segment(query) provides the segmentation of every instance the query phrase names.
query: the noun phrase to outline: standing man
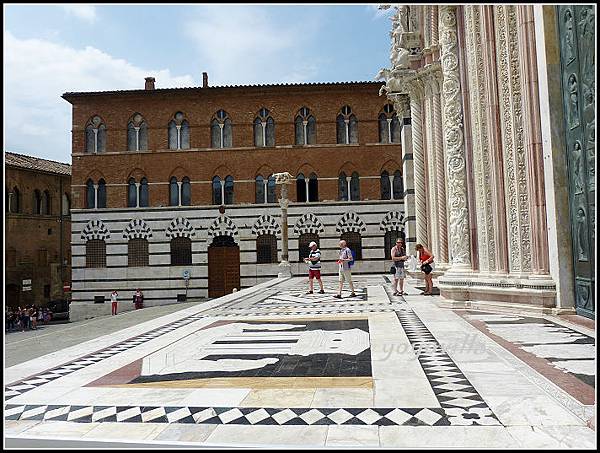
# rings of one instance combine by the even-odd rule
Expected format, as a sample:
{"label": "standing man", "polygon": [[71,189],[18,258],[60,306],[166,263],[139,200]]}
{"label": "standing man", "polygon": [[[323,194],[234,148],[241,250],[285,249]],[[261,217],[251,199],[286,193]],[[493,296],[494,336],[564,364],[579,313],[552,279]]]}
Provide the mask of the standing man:
{"label": "standing man", "polygon": [[353,261],[352,251],[348,248],[345,240],[342,240],[339,242],[340,250],[341,248],[339,258],[337,262],[339,266],[339,289],[338,294],[333,297],[340,299],[343,297],[341,295],[344,281],[348,281],[351,289],[351,293],[350,297],[354,297],[356,296],[352,280],[351,271],[350,267],[349,262]]}
{"label": "standing man", "polygon": [[117,313],[118,298],[118,294],[117,290],[115,290],[111,293],[112,311],[112,315],[116,315]]}
{"label": "standing man", "polygon": [[138,288],[135,293],[134,296],[134,303],[135,309],[139,309],[143,308],[143,294],[139,288]]}
{"label": "standing man", "polygon": [[[395,246],[391,250],[391,257],[396,271],[394,275],[392,287],[394,291],[394,296],[399,296],[408,295],[403,290],[403,286],[405,277],[405,273],[404,264],[408,257],[406,253],[404,241],[402,238],[398,238]],[[397,289],[399,285],[399,290]]]}
{"label": "standing man", "polygon": [[324,294],[324,287],[322,281],[320,272],[321,268],[320,257],[321,257],[321,253],[317,246],[316,242],[312,241],[309,245],[310,251],[309,256],[303,260],[309,264],[309,291],[305,294],[313,294],[313,279],[316,278],[319,284],[320,288],[319,294]]}

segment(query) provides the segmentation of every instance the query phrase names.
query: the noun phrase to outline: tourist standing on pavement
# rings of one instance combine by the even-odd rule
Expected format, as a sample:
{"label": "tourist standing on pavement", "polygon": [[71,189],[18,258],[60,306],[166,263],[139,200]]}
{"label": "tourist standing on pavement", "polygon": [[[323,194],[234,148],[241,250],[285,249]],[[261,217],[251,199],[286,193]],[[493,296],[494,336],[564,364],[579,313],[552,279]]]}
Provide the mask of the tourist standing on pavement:
{"label": "tourist standing on pavement", "polygon": [[117,290],[114,290],[111,294],[112,311],[112,315],[116,315],[117,314],[118,298],[118,294]]}
{"label": "tourist standing on pavement", "polygon": [[404,266],[405,262],[408,258],[406,254],[405,244],[403,238],[398,238],[395,246],[391,249],[391,253],[390,255],[395,268],[395,274],[394,274],[392,287],[394,291],[394,296],[407,295],[403,288],[405,276],[405,270]]}
{"label": "tourist standing on pavement", "polygon": [[415,247],[416,251],[418,254],[418,259],[421,263],[421,269],[424,274],[424,277],[426,286],[425,290],[421,295],[432,295],[433,284],[432,281],[432,272],[433,268],[431,265],[433,262],[434,257],[430,251],[421,244],[416,244]]}
{"label": "tourist standing on pavement", "polygon": [[317,246],[316,242],[312,241],[309,245],[310,251],[309,256],[303,260],[309,264],[309,290],[306,294],[313,294],[313,279],[316,278],[319,284],[320,288],[319,293],[324,294],[324,287],[322,281],[320,272],[321,268],[321,264],[320,260],[321,256],[321,253]]}
{"label": "tourist standing on pavement", "polygon": [[342,294],[343,285],[344,281],[348,281],[351,289],[351,293],[350,297],[354,297],[356,296],[352,280],[350,264],[349,263],[353,260],[352,251],[348,248],[345,240],[341,240],[339,243],[340,249],[340,254],[337,263],[339,266],[339,289],[338,294],[333,297],[340,299],[342,298],[341,294]]}
{"label": "tourist standing on pavement", "polygon": [[135,293],[134,296],[134,301],[135,309],[139,309],[143,308],[143,295],[142,291],[138,288]]}

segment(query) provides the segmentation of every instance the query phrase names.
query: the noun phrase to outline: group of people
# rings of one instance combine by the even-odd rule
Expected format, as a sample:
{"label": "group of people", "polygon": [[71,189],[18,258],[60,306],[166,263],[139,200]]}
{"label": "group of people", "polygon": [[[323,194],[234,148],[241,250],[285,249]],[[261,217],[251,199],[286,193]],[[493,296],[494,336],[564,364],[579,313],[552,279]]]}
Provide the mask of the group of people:
{"label": "group of people", "polygon": [[[395,245],[391,250],[390,254],[393,264],[391,271],[394,275],[392,287],[395,296],[404,295],[408,295],[404,290],[404,280],[406,276],[405,269],[405,262],[410,258],[407,254],[405,242],[402,238],[398,238]],[[356,296],[351,273],[351,268],[354,262],[352,252],[347,246],[346,241],[342,240],[339,243],[340,251],[338,260],[336,262],[339,267],[339,283],[338,292],[334,297],[340,299],[342,298],[342,291],[344,282],[347,281],[350,287],[351,292],[350,297]],[[316,278],[320,287],[319,293],[324,294],[324,288],[321,276],[321,253],[315,241],[309,243],[309,256],[303,260],[308,264],[309,274],[309,291],[305,294],[313,294],[314,290],[313,280]],[[432,265],[434,257],[430,251],[421,244],[415,244],[415,251],[421,264],[421,270],[423,273],[426,286],[422,295],[432,295],[433,284],[432,279]]]}
{"label": "group of people", "polygon": [[40,324],[44,324],[50,321],[52,316],[50,310],[45,307],[39,308],[34,305],[22,307],[6,307],[5,312],[5,332],[15,331],[36,330],[39,323]]}
{"label": "group of people", "polygon": [[[143,295],[142,290],[138,288],[133,296],[133,302],[135,310],[143,308]],[[118,308],[118,291],[114,290],[111,294],[111,314],[116,316]]]}

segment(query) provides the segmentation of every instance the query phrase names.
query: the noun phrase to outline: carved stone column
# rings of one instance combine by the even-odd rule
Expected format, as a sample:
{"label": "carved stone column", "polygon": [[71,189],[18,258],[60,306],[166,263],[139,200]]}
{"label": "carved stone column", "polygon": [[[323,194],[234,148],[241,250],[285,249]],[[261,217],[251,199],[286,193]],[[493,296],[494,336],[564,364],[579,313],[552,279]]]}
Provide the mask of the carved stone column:
{"label": "carved stone column", "polygon": [[412,138],[412,142],[414,169],[415,203],[416,227],[416,243],[428,244],[428,230],[426,213],[427,213],[425,182],[423,140],[421,99],[423,95],[423,90],[420,82],[415,81],[409,85]]}
{"label": "carved stone column", "polygon": [[436,175],[437,203],[437,217],[439,248],[438,255],[436,262],[440,265],[446,265],[448,262],[448,239],[447,216],[446,189],[445,162],[445,156],[443,147],[441,111],[441,95],[440,91],[441,77],[441,72],[437,71],[432,74],[433,102],[433,140],[436,157],[435,161],[436,165],[435,171]]}
{"label": "carved stone column", "polygon": [[521,80],[522,76],[519,60],[519,43],[515,5],[496,5],[494,10],[497,51],[497,60],[500,104],[502,139],[502,147],[504,154],[504,170],[507,225],[509,238],[508,249],[510,275],[517,277],[527,277],[532,272],[532,238],[530,212],[530,191],[527,180],[527,156],[525,145]]}
{"label": "carved stone column", "polygon": [[496,237],[494,229],[494,221],[493,208],[495,204],[492,195],[493,179],[492,175],[493,169],[490,157],[489,129],[496,126],[487,122],[487,111],[489,110],[483,53],[483,39],[481,13],[481,5],[471,5],[465,8],[465,45],[467,49],[467,74],[469,87],[471,128],[474,178],[478,243],[479,269],[485,273],[494,273],[496,266]]}
{"label": "carved stone column", "polygon": [[527,179],[531,219],[532,257],[532,270],[534,274],[547,276],[549,272],[548,241],[544,179],[544,168],[541,137],[540,110],[538,95],[539,95],[537,75],[536,46],[533,13],[533,6],[517,6],[517,13],[520,47],[519,45],[520,66],[522,75],[521,86],[523,97],[523,110],[525,142],[528,174]]}
{"label": "carved stone column", "polygon": [[291,267],[289,263],[288,240],[288,207],[289,201],[287,197],[287,183],[283,183],[281,186],[281,197],[279,202],[282,212],[281,216],[282,236],[282,260],[279,265],[278,277],[291,277]]}
{"label": "carved stone column", "polygon": [[467,183],[463,129],[463,114],[460,99],[460,79],[458,63],[456,6],[450,5],[440,5],[440,33],[441,57],[443,76],[443,88],[442,93],[444,100],[443,116],[444,140],[444,148],[446,152],[446,160],[448,183],[449,221],[450,232],[449,232],[451,267],[446,274],[467,272],[471,271],[471,257],[469,229],[469,217],[467,199]]}

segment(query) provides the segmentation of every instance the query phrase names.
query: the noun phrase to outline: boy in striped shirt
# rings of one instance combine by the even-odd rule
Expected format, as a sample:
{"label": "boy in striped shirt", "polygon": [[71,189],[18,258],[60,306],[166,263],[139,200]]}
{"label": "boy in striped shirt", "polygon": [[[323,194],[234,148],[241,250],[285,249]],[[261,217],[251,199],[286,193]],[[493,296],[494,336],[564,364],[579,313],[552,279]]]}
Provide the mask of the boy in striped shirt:
{"label": "boy in striped shirt", "polygon": [[320,290],[319,293],[324,294],[324,287],[322,282],[320,273],[321,267],[320,259],[321,253],[317,246],[316,242],[312,241],[309,245],[310,250],[308,258],[305,258],[304,261],[309,264],[309,291],[305,294],[313,294],[313,279],[316,278],[320,286]]}

